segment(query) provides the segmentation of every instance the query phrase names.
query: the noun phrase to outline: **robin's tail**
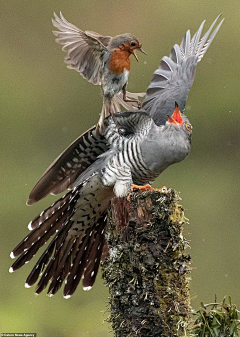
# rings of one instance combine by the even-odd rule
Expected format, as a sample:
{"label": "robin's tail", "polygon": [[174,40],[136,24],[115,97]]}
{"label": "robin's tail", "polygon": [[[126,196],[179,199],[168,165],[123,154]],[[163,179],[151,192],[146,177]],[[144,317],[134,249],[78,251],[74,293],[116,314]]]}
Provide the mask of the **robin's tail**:
{"label": "robin's tail", "polygon": [[[103,122],[105,118],[117,112],[121,112],[121,106],[125,110],[129,111],[133,111],[138,109],[137,103],[133,102],[128,102],[124,101],[122,92],[120,92],[117,94],[110,100],[104,97],[103,100],[103,104],[102,109],[99,120],[97,126],[98,130],[99,129],[100,133],[103,133],[103,127],[104,123]],[[138,97],[143,97],[147,94],[145,93],[132,93],[127,91],[126,94],[126,100],[133,100],[138,101]]]}

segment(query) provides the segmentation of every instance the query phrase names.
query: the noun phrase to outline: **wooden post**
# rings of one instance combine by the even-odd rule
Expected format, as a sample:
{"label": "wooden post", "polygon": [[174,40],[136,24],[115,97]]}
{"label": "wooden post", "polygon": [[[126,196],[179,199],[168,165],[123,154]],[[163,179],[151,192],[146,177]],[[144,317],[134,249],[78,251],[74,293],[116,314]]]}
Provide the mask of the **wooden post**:
{"label": "wooden post", "polygon": [[191,307],[190,306],[189,284],[190,276],[190,256],[184,252],[189,243],[182,237],[183,224],[185,220],[183,209],[178,203],[179,199],[177,192],[171,189],[164,189],[160,191],[135,192],[130,194],[130,200],[113,198],[111,205],[106,235],[109,248],[109,255],[103,264],[103,277],[109,289],[109,306],[110,315],[108,319],[111,323],[115,336],[119,337],[132,336],[157,336],[161,337],[186,336]]}

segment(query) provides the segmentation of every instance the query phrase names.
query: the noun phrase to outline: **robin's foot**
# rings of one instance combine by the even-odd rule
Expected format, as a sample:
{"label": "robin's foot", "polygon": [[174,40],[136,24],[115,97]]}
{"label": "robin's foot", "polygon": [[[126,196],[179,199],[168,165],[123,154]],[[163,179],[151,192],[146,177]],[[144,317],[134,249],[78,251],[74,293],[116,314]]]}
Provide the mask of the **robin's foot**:
{"label": "robin's foot", "polygon": [[136,103],[139,110],[141,107],[141,102],[138,100],[136,100],[124,99],[125,102],[134,103]]}

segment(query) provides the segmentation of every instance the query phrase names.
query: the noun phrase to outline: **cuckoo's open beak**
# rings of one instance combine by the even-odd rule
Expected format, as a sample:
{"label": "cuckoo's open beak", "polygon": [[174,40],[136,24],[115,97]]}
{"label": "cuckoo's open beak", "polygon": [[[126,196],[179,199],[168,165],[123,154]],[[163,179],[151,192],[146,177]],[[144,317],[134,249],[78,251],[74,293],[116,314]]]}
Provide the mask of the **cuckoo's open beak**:
{"label": "cuckoo's open beak", "polygon": [[168,122],[171,123],[178,124],[182,125],[183,123],[183,119],[180,112],[178,108],[178,105],[175,101],[175,109],[173,114],[172,115],[172,116],[167,115],[168,117]]}
{"label": "cuckoo's open beak", "polygon": [[179,124],[176,120],[169,115],[167,115],[168,119],[168,122],[171,123],[175,124]]}

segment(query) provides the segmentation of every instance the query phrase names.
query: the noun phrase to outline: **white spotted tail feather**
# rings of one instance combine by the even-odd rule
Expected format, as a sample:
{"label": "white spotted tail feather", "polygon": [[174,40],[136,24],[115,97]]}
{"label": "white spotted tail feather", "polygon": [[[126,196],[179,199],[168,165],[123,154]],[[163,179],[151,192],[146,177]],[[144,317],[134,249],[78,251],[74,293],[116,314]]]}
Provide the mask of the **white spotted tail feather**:
{"label": "white spotted tail feather", "polygon": [[[101,184],[97,184],[98,176],[91,176],[89,179],[68,193],[57,201],[33,220],[31,225],[32,231],[16,247],[11,253],[11,257],[15,257],[19,256],[10,269],[11,272],[15,271],[31,260],[40,248],[53,236],[54,237],[39,259],[26,280],[25,287],[29,288],[38,281],[36,292],[38,294],[42,292],[49,283],[48,294],[53,295],[58,291],[66,278],[66,283],[64,287],[64,296],[70,297],[76,289],[82,278],[83,288],[90,289],[94,283],[105,243],[104,230],[106,222],[106,204],[110,204],[111,192],[108,201],[104,192],[102,195],[104,199],[101,207]],[[97,190],[96,192],[92,184],[97,185]],[[89,210],[93,211],[89,217]]]}

